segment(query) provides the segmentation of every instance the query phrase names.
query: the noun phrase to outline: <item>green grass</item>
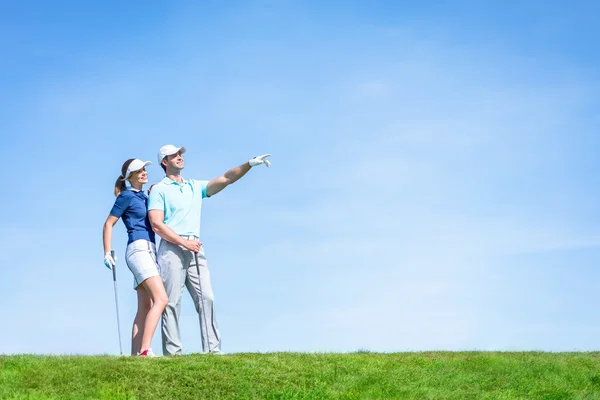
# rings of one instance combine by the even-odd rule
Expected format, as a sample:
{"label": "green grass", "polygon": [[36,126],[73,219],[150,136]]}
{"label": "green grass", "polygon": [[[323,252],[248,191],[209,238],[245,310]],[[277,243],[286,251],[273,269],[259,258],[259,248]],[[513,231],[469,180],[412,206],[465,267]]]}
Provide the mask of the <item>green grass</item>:
{"label": "green grass", "polygon": [[600,399],[600,353],[555,353],[433,352],[384,354],[360,352],[348,354],[306,354],[300,353],[236,354],[220,356],[199,355],[153,358],[97,356],[0,356],[0,399],[322,399]]}

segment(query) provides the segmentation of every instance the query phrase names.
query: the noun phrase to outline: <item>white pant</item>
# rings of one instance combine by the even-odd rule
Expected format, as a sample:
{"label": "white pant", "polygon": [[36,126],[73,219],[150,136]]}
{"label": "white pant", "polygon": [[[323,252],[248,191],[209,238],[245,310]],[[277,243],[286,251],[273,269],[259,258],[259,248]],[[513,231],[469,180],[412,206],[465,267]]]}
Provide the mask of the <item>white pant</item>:
{"label": "white pant", "polygon": [[184,284],[187,287],[199,316],[202,341],[202,348],[204,352],[219,353],[221,348],[221,341],[214,309],[214,297],[203,247],[201,247],[198,256],[198,269],[196,265],[193,253],[165,240],[161,240],[157,258],[160,272],[168,298],[168,303],[162,315],[162,342],[164,355],[176,355],[182,353],[182,346],[180,337],[179,318]]}
{"label": "white pant", "polygon": [[134,277],[134,289],[136,289],[142,282],[151,277],[159,275],[158,268],[156,261],[156,248],[155,244],[144,239],[139,239],[129,244],[126,249],[126,262]]}

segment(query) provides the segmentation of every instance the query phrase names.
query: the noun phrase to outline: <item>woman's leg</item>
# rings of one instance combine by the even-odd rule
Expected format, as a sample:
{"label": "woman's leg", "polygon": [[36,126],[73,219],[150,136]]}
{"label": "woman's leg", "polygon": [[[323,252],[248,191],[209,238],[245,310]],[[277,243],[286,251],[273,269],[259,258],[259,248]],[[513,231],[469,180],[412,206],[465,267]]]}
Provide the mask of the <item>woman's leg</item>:
{"label": "woman's leg", "polygon": [[139,285],[136,290],[138,301],[138,309],[134,320],[132,332],[132,343],[131,354],[136,355],[141,351],[142,345],[142,341],[144,333],[147,315],[152,307],[152,301],[150,296],[143,286]]}
{"label": "woman's leg", "polygon": [[161,278],[160,276],[154,276],[147,279],[140,285],[143,287],[146,294],[151,300],[152,304],[151,308],[147,311],[145,318],[145,322],[141,339],[140,351],[145,350],[151,347],[151,342],[159,320],[168,302],[168,298]]}

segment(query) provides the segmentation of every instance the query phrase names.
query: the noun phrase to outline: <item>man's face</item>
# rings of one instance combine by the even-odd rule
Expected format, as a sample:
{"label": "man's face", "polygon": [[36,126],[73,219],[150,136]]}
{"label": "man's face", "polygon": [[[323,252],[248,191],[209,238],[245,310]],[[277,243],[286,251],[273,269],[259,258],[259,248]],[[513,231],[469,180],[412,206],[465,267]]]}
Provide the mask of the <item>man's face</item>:
{"label": "man's face", "polygon": [[163,163],[167,169],[171,169],[182,170],[184,167],[184,159],[180,153],[178,151],[178,153],[171,155],[167,156],[163,161]]}

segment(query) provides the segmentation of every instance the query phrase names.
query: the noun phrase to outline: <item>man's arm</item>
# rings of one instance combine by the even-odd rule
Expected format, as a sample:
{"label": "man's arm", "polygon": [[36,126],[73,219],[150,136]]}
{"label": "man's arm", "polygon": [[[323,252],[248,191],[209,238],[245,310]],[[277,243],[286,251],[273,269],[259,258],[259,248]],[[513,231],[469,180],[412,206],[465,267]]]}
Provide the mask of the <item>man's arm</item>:
{"label": "man's arm", "polygon": [[219,192],[229,185],[235,182],[245,175],[251,168],[248,162],[243,164],[228,171],[224,174],[208,182],[206,190],[206,195],[209,197]]}
{"label": "man's arm", "polygon": [[149,220],[153,231],[163,239],[169,242],[183,247],[194,252],[198,252],[200,248],[200,242],[185,239],[177,234],[164,223],[164,211],[154,209],[148,211]]}
{"label": "man's arm", "polygon": [[206,192],[207,198],[219,192],[229,185],[235,182],[241,178],[253,167],[260,164],[264,164],[268,167],[270,166],[270,162],[265,159],[271,155],[269,154],[261,155],[263,156],[256,157],[245,163],[228,171],[219,177],[208,182]]}

